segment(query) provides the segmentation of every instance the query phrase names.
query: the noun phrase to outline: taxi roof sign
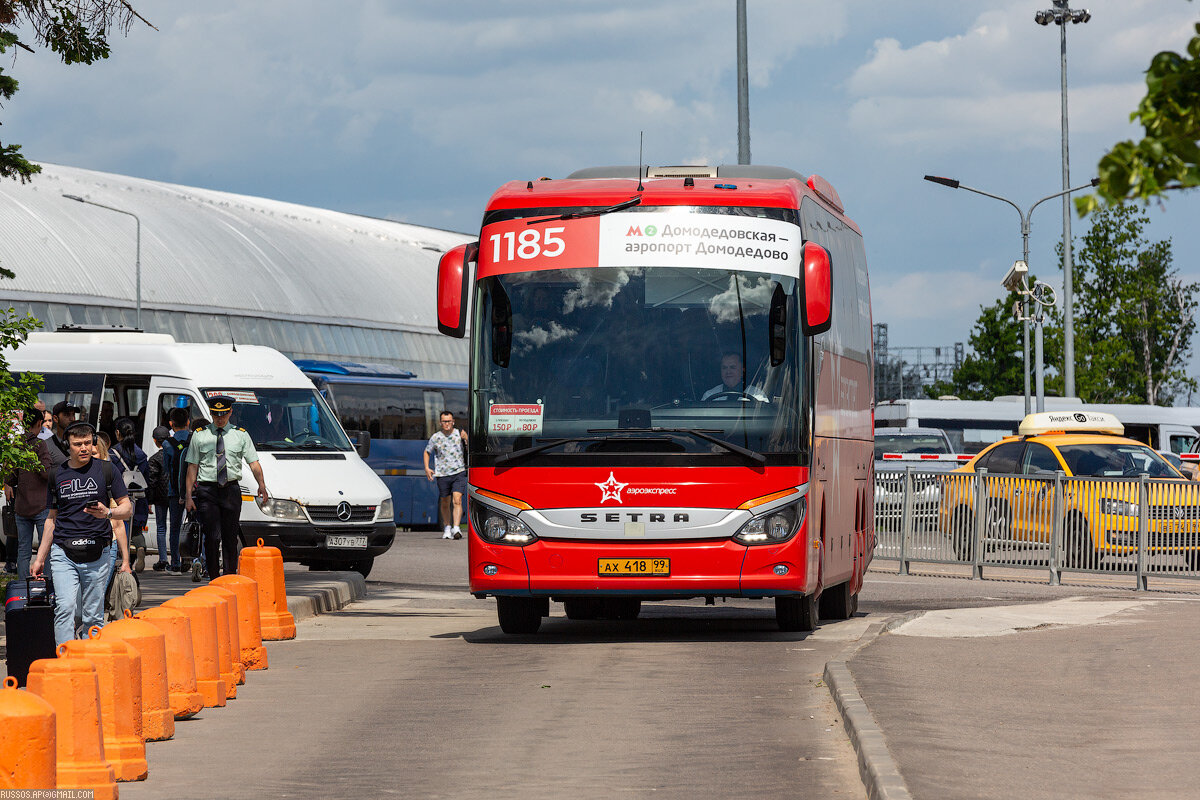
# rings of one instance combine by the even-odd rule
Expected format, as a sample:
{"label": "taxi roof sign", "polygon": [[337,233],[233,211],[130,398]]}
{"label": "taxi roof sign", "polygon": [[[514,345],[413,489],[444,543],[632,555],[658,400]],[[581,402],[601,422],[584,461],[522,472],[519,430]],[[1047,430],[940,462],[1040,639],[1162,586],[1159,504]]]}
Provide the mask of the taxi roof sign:
{"label": "taxi roof sign", "polygon": [[1078,433],[1087,432],[1117,435],[1124,435],[1124,426],[1114,415],[1107,413],[1080,411],[1067,412],[1057,411],[1030,414],[1023,419],[1018,430],[1019,436],[1029,436],[1057,432]]}

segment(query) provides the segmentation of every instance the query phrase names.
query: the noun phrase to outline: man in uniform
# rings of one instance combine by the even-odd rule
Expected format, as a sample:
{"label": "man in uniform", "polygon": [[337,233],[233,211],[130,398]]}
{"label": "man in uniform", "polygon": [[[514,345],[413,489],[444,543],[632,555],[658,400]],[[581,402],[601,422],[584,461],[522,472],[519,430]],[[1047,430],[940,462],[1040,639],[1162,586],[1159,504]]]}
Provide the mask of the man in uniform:
{"label": "man in uniform", "polygon": [[225,574],[236,574],[238,563],[238,541],[241,492],[239,485],[243,459],[248,464],[258,484],[258,496],[264,502],[268,497],[263,474],[252,438],[244,429],[229,424],[235,399],[226,395],[213,395],[207,401],[214,422],[193,434],[184,459],[188,466],[185,480],[184,503],[187,510],[196,512],[204,536],[206,568],[210,579],[220,576],[221,550],[224,554]]}

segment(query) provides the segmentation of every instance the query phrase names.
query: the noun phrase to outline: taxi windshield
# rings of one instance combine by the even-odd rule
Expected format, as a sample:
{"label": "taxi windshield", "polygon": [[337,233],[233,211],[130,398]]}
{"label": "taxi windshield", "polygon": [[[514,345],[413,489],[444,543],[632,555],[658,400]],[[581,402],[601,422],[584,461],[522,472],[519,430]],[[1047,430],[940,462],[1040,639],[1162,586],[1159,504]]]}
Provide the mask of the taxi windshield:
{"label": "taxi windshield", "polygon": [[1158,453],[1146,446],[1130,443],[1093,443],[1059,446],[1058,449],[1072,475],[1079,477],[1130,477],[1145,473],[1152,478],[1180,478],[1179,474]]}

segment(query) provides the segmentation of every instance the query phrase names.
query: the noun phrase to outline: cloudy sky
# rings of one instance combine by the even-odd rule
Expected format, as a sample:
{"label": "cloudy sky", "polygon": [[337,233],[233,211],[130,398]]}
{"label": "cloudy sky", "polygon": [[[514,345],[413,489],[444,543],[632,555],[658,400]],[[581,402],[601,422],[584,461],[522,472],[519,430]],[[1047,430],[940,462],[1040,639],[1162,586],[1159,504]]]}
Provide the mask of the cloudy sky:
{"label": "cloudy sky", "polygon": [[[562,176],[582,166],[637,162],[639,132],[645,133],[645,160],[652,164],[737,162],[734,0],[372,2],[293,0],[210,0],[202,4],[133,0],[158,31],[137,24],[126,38],[114,37],[112,59],[92,67],[62,66],[51,53],[22,54],[4,67],[22,82],[20,92],[0,111],[5,143],[20,142],[31,159],[276,199],[467,232],[475,231],[489,193],[506,180]],[[948,175],[1026,206],[1061,189],[1058,28],[1036,26],[1032,15],[1050,0],[749,0],[751,160],[822,175],[833,183],[867,238],[875,322],[888,322],[892,345],[935,346],[966,340],[980,307],[1000,297],[999,281],[1020,251],[1018,214],[1004,203],[922,182],[923,174]],[[1183,48],[1200,13],[1200,4],[1175,0],[1093,0],[1091,22],[1068,28],[1072,184],[1086,183],[1109,145],[1139,133],[1128,119],[1144,89],[1142,73],[1155,51]],[[1191,280],[1200,280],[1200,191],[1149,208],[1152,238],[1173,240],[1176,263]],[[1030,260],[1033,271],[1059,282],[1052,248],[1062,233],[1061,204],[1050,200],[1034,213]]]}

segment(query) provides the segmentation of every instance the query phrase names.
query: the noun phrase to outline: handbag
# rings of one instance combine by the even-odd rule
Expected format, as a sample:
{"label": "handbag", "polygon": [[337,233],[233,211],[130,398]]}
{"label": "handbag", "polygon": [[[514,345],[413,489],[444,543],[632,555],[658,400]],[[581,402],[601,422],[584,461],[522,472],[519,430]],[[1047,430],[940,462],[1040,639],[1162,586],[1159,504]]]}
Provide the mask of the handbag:
{"label": "handbag", "polygon": [[188,513],[182,525],[180,541],[180,556],[186,558],[198,558],[200,554],[201,530],[199,523],[192,514]]}

